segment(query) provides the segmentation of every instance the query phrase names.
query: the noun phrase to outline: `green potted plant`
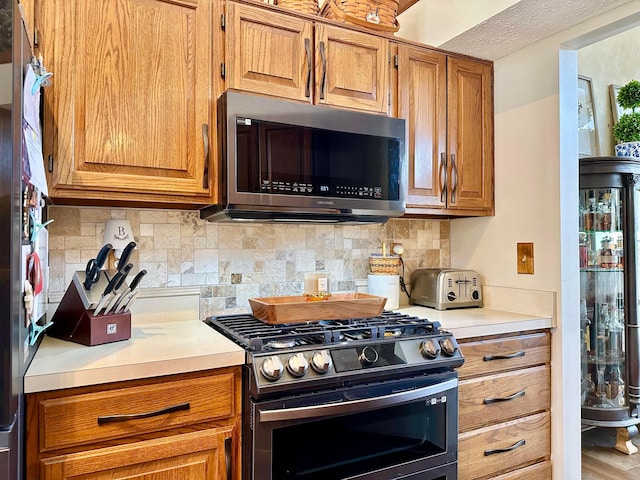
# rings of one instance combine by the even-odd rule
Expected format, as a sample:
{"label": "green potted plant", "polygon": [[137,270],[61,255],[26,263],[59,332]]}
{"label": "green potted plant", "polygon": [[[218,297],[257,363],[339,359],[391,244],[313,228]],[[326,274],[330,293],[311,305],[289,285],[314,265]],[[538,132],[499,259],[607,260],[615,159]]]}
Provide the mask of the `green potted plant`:
{"label": "green potted plant", "polygon": [[640,157],[640,83],[637,79],[632,81],[621,87],[617,95],[617,101],[620,106],[630,112],[622,114],[618,122],[613,128],[613,134],[615,139],[619,142],[615,147],[616,156],[631,157]]}

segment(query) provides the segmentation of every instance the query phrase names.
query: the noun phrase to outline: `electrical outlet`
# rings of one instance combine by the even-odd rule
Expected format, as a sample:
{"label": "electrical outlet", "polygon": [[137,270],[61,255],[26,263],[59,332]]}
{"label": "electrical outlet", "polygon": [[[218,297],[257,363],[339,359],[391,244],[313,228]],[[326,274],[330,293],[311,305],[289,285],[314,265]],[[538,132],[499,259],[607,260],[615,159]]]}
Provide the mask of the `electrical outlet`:
{"label": "electrical outlet", "polygon": [[531,242],[527,243],[517,243],[517,274],[534,274],[534,244]]}

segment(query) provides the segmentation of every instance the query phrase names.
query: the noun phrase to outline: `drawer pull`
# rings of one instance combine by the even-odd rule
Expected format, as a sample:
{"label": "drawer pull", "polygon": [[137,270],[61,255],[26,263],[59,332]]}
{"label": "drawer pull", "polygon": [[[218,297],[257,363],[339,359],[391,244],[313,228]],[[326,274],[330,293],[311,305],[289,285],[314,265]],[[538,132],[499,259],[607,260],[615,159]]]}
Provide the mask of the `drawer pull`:
{"label": "drawer pull", "polygon": [[483,400],[484,404],[488,404],[507,401],[515,399],[521,397],[525,396],[525,390],[521,390],[509,396],[505,397],[489,398]]}
{"label": "drawer pull", "polygon": [[526,444],[526,443],[525,439],[522,439],[517,442],[511,446],[506,448],[500,449],[496,449],[488,450],[484,451],[484,455],[487,456],[494,454],[508,452]]}
{"label": "drawer pull", "polygon": [[510,354],[500,355],[487,355],[483,357],[483,360],[486,361],[517,358],[525,356],[525,351],[518,351]]}
{"label": "drawer pull", "polygon": [[121,422],[125,421],[148,418],[162,415],[174,412],[186,410],[190,410],[190,405],[188,402],[175,405],[154,411],[137,414],[129,414],[106,416],[100,416],[97,420],[99,425],[103,425],[109,423]]}

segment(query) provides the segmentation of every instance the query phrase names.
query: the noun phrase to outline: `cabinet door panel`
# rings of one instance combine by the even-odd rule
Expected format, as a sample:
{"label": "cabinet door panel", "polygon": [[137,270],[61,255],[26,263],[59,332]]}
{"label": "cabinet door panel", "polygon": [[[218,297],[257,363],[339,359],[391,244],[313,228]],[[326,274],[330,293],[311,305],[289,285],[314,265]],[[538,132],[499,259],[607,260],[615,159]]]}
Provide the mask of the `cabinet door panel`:
{"label": "cabinet door panel", "polygon": [[399,116],[407,121],[408,181],[407,206],[444,208],[447,204],[441,194],[445,180],[442,159],[442,154],[446,155],[446,56],[437,52],[401,45],[398,50],[398,76],[402,80],[398,82]]}
{"label": "cabinet door panel", "polygon": [[492,210],[493,202],[493,112],[491,78],[491,67],[477,62],[449,57],[448,62],[448,73],[449,79],[448,96],[449,136],[449,174],[451,189],[449,201],[451,207],[459,208]]}
{"label": "cabinet door panel", "polygon": [[227,35],[226,63],[228,67],[227,78],[228,88],[292,99],[311,101],[312,87],[312,23],[304,20],[254,7],[229,2],[227,13],[228,22]]}
{"label": "cabinet door panel", "polygon": [[316,103],[348,108],[387,113],[389,109],[389,47],[388,40],[371,35],[322,24],[316,24]]}
{"label": "cabinet door panel", "polygon": [[122,0],[115,2],[94,2],[53,0],[41,4],[39,15],[42,23],[41,45],[45,60],[55,74],[52,88],[46,92],[45,123],[45,153],[52,153],[55,164],[51,177],[54,196],[94,198],[92,191],[134,192],[157,194],[208,195],[209,186],[205,176],[206,151],[202,125],[209,125],[211,86],[211,39],[212,23],[211,4],[205,0],[184,0],[180,2],[157,0],[146,1]]}
{"label": "cabinet door panel", "polygon": [[73,479],[96,480],[136,479],[141,480],[215,480],[226,478],[225,447],[225,438],[232,438],[232,430],[228,428],[207,430],[112,447],[103,448],[43,459],[41,463],[41,479],[46,480],[69,480]]}

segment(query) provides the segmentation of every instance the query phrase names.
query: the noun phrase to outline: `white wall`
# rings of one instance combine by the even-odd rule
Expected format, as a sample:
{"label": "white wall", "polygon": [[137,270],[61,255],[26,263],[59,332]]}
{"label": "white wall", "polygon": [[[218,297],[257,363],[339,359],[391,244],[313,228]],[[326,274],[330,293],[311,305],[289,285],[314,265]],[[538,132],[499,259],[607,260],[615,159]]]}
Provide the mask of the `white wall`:
{"label": "white wall", "polygon": [[[577,54],[576,49],[635,25],[640,21],[640,2],[635,1],[620,8],[556,35],[495,62],[495,172],[496,216],[491,218],[456,219],[451,222],[451,266],[478,270],[487,285],[554,291],[558,293],[557,317],[558,327],[554,332],[552,344],[552,457],[555,480],[580,480],[580,430],[578,317],[577,208]],[[517,275],[516,242],[534,242],[535,275]]]}

